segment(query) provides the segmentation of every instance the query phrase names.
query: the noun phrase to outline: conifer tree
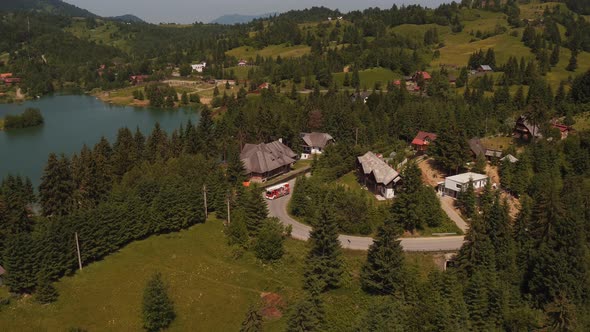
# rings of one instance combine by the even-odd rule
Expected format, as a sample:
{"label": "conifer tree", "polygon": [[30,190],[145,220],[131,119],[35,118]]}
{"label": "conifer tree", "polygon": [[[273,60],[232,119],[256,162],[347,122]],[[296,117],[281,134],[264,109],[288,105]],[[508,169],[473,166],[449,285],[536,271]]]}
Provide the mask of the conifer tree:
{"label": "conifer tree", "polygon": [[284,228],[279,219],[277,218],[269,218],[264,220],[256,238],[254,249],[256,257],[266,262],[269,262],[278,260],[284,255]]}
{"label": "conifer tree", "polygon": [[141,131],[140,132],[139,127],[137,127],[134,136],[135,147],[134,154],[134,159],[136,163],[140,163],[144,159],[145,155],[145,137]]}
{"label": "conifer tree", "polygon": [[431,150],[436,160],[447,170],[451,172],[458,173],[459,169],[468,161],[468,146],[465,138],[458,129],[455,124],[451,123],[449,127],[444,129],[440,134],[434,143]]}
{"label": "conifer tree", "polygon": [[136,162],[135,157],[136,144],[134,140],[133,135],[130,130],[126,127],[119,129],[116,140],[113,146],[113,155],[112,157],[113,173],[119,179],[134,166]]}
{"label": "conifer tree", "polygon": [[404,256],[402,247],[399,239],[401,232],[395,223],[391,220],[385,222],[385,224],[379,227],[377,235],[374,239],[373,243],[369,248],[366,261],[361,270],[361,284],[363,289],[368,292],[373,294],[390,295],[398,291],[402,290],[404,283]]}
{"label": "conifer tree", "polygon": [[35,294],[35,300],[39,303],[44,304],[48,304],[56,301],[59,295],[56,288],[52,285],[50,280],[46,277],[40,277],[37,283],[37,286]]}
{"label": "conifer tree", "polygon": [[146,330],[150,332],[160,331],[168,327],[176,317],[173,306],[173,304],[168,295],[166,287],[160,273],[155,273],[148,282],[144,291],[143,300],[143,325]]}
{"label": "conifer tree", "polygon": [[262,195],[263,189],[255,185],[253,185],[243,192],[244,193],[238,197],[238,205],[245,213],[248,230],[251,236],[257,235],[263,224],[263,222],[268,216],[268,207]]}
{"label": "conifer tree", "polygon": [[242,324],[240,328],[240,332],[262,332],[262,326],[263,324],[262,317],[258,311],[255,307],[250,307]]}
{"label": "conifer tree", "polygon": [[148,138],[146,144],[146,156],[148,161],[152,162],[166,160],[167,155],[168,151],[168,140],[167,135],[161,128],[159,123],[156,123],[152,132]]}
{"label": "conifer tree", "polygon": [[306,289],[311,289],[317,280],[319,290],[322,291],[339,287],[344,267],[342,258],[341,245],[338,238],[338,228],[333,213],[330,209],[333,203],[333,197],[328,196],[325,200],[323,206],[317,218],[313,224],[313,228],[310,234],[310,239],[311,247],[306,259],[306,264],[307,268],[304,274],[305,285]]}
{"label": "conifer tree", "polygon": [[4,254],[2,262],[7,272],[3,279],[11,292],[22,294],[31,292],[34,288],[36,284],[36,278],[38,266],[35,257],[35,248],[30,234],[26,233],[19,233],[8,238],[5,244]]}
{"label": "conifer tree", "polygon": [[320,331],[324,318],[324,313],[321,301],[318,296],[308,294],[305,298],[296,304],[287,322],[287,332],[305,332]]}
{"label": "conifer tree", "polygon": [[466,188],[460,192],[457,199],[457,203],[459,206],[463,214],[469,218],[472,218],[476,212],[477,203],[476,198],[474,187],[472,179],[470,179]]}
{"label": "conifer tree", "polygon": [[567,65],[566,70],[574,72],[578,67],[577,60],[577,56],[576,52],[572,52],[571,56]]}
{"label": "conifer tree", "polygon": [[73,198],[74,190],[74,184],[69,161],[63,154],[59,160],[53,152],[49,157],[48,162],[43,174],[40,189],[40,202],[45,216],[63,216],[68,214],[73,210],[74,204]]}

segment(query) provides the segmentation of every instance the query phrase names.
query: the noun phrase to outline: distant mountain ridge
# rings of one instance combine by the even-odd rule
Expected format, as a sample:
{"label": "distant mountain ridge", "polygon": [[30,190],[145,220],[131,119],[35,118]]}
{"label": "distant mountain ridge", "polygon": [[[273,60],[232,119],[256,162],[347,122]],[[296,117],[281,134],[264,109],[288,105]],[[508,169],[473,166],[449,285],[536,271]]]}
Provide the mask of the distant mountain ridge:
{"label": "distant mountain ridge", "polygon": [[60,0],[2,0],[0,3],[0,11],[32,11],[51,14],[68,16],[83,17],[99,17],[89,11],[67,3]]}
{"label": "distant mountain ridge", "polygon": [[256,19],[269,17],[274,15],[278,13],[266,13],[268,14],[254,15],[229,14],[221,16],[210,22],[210,23],[215,24],[231,25],[236,24],[248,23],[251,21]]}
{"label": "distant mountain ridge", "polygon": [[138,17],[134,15],[130,14],[128,14],[124,15],[111,17],[108,17],[108,19],[116,21],[126,22],[137,23],[145,23],[145,21]]}

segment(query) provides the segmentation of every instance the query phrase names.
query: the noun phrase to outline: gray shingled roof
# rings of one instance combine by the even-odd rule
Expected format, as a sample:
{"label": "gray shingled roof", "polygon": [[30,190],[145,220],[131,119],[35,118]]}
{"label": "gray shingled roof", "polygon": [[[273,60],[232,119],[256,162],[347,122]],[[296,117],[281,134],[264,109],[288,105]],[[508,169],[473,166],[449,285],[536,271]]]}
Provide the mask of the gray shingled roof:
{"label": "gray shingled roof", "polygon": [[323,133],[313,132],[311,133],[301,133],[301,136],[304,142],[310,147],[318,147],[324,149],[327,144],[329,141],[334,140],[332,136],[326,133]]}
{"label": "gray shingled roof", "polygon": [[275,141],[270,143],[254,144],[246,144],[242,150],[240,157],[248,174],[249,173],[262,173],[269,172],[281,167],[294,163],[296,160],[296,155],[290,148],[278,141]]}
{"label": "gray shingled roof", "polygon": [[511,154],[509,154],[504,157],[505,158],[499,159],[502,161],[507,160],[512,163],[518,162],[518,159]]}
{"label": "gray shingled roof", "polygon": [[358,160],[361,165],[363,169],[364,174],[368,175],[373,173],[377,183],[388,184],[392,181],[399,177],[399,173],[373,153],[368,151],[365,155],[358,157]]}

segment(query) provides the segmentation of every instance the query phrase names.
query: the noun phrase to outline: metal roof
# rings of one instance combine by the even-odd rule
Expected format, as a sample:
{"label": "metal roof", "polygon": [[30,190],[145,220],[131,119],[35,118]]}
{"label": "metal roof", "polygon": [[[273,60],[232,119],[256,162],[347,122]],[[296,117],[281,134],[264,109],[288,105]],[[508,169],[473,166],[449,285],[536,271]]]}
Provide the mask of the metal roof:
{"label": "metal roof", "polygon": [[314,147],[325,148],[325,147],[329,141],[333,140],[332,136],[326,133],[323,133],[313,132],[311,133],[301,133],[301,136],[304,142],[310,147]]}
{"label": "metal roof", "polygon": [[294,163],[297,155],[288,147],[279,141],[275,141],[270,143],[254,144],[246,144],[242,150],[240,157],[248,173],[265,173],[290,164]]}
{"label": "metal roof", "polygon": [[472,172],[468,172],[466,173],[459,174],[452,176],[448,177],[444,180],[448,180],[463,184],[467,183],[471,180],[472,181],[477,181],[486,179],[489,177],[486,175]]}
{"label": "metal roof", "polygon": [[374,176],[377,183],[387,184],[393,181],[399,177],[399,173],[381,159],[371,152],[367,152],[365,155],[358,157],[358,160],[361,165],[363,169],[364,174],[368,175],[372,173]]}

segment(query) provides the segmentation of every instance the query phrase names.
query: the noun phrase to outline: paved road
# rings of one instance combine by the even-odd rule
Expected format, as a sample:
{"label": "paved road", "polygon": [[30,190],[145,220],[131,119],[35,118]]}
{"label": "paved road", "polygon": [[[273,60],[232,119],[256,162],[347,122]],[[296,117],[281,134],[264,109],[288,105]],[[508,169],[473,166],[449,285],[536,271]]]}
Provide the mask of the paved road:
{"label": "paved road", "polygon": [[[433,237],[411,238],[402,238],[401,243],[405,251],[451,251],[458,250],[462,245],[464,240],[463,236],[449,236],[447,237]],[[292,195],[289,195],[272,201],[267,201],[269,209],[269,215],[280,219],[284,224],[293,226],[291,236],[296,239],[307,241],[312,227],[303,224],[290,217],[287,211],[287,205]],[[355,250],[367,250],[373,242],[373,238],[356,236],[340,235],[339,238],[343,248]],[[290,180],[291,188],[294,188],[295,180]]]}

